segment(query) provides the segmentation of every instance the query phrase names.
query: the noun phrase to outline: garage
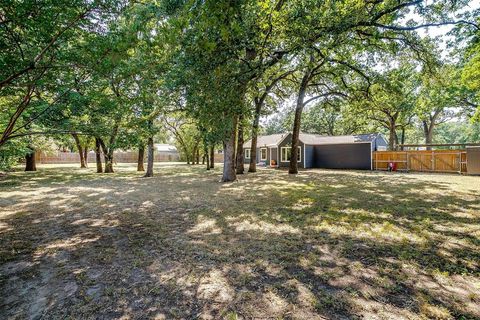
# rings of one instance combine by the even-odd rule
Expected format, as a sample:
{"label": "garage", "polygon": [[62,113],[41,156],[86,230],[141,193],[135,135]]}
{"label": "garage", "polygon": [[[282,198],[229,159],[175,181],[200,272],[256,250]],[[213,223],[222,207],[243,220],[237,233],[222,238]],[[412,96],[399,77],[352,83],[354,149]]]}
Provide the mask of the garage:
{"label": "garage", "polygon": [[339,169],[348,169],[371,170],[372,160],[371,144],[369,143],[341,144],[335,144],[313,145],[313,163],[312,167],[318,168]]}

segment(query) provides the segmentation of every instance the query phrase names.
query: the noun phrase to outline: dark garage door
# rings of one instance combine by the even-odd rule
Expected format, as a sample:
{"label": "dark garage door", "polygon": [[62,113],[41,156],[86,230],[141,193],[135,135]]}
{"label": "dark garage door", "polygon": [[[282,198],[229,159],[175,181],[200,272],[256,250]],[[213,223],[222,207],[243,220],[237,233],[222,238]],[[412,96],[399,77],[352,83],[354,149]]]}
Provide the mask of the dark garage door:
{"label": "dark garage door", "polygon": [[371,170],[371,143],[363,143],[361,144],[346,144],[324,145],[318,145],[314,146],[313,167],[320,168],[343,169],[360,169]]}

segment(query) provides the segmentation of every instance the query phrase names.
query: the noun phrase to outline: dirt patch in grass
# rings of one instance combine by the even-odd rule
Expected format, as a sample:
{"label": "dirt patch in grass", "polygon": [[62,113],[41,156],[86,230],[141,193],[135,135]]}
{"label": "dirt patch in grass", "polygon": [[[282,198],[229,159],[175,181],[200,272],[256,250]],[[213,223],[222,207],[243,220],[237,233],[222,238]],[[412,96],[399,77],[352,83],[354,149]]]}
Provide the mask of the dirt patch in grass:
{"label": "dirt patch in grass", "polygon": [[144,179],[129,165],[119,165],[115,174],[99,175],[89,169],[41,167],[36,173],[16,172],[0,179],[0,318],[67,318],[248,319],[252,318],[337,319],[480,319],[480,178],[464,176],[316,170],[304,171],[294,177],[282,171],[266,170],[241,176],[237,183],[219,184],[220,169],[208,172],[199,166],[158,164],[154,178]]}

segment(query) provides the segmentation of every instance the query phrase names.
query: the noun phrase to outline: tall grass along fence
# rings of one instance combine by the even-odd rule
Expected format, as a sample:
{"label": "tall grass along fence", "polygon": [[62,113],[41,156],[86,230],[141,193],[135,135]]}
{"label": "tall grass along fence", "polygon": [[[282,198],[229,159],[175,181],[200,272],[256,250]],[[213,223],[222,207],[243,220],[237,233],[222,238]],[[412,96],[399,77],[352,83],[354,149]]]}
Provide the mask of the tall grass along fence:
{"label": "tall grass along fence", "polygon": [[[80,163],[80,157],[78,153],[74,152],[57,152],[52,154],[48,154],[41,152],[37,152],[36,158],[38,163],[47,164],[63,164]],[[122,152],[114,152],[114,161],[118,163],[136,163],[138,159],[138,153],[134,151],[126,151]],[[158,152],[158,151],[154,153],[154,161],[157,162],[180,161],[179,154],[174,152]],[[95,163],[95,152],[88,152],[88,163]],[[145,154],[144,161],[147,161],[147,155]],[[103,162],[103,155],[102,160]]]}
{"label": "tall grass along fence", "polygon": [[373,166],[375,170],[388,170],[388,163],[395,163],[397,170],[402,171],[436,172],[453,173],[467,173],[467,154],[466,150],[408,150],[406,151],[377,151],[373,153]]}

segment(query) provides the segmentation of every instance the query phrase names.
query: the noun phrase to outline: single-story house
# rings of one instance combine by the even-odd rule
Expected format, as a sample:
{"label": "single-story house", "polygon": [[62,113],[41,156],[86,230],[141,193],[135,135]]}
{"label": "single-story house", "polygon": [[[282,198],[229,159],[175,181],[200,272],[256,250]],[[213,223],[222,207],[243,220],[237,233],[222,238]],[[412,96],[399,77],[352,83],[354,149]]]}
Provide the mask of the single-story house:
{"label": "single-story house", "polygon": [[[314,134],[308,134],[300,133],[299,140],[298,164],[299,168],[320,168],[343,169],[359,169],[372,170],[372,153],[377,150],[386,148],[387,142],[383,136],[379,133],[338,136],[325,136]],[[259,136],[257,140],[257,162],[279,167],[289,167],[291,148],[291,133],[278,134]],[[251,153],[251,139],[243,145],[245,163],[250,163]]]}

